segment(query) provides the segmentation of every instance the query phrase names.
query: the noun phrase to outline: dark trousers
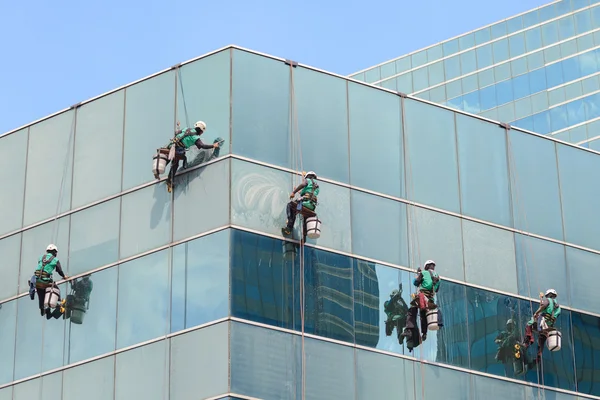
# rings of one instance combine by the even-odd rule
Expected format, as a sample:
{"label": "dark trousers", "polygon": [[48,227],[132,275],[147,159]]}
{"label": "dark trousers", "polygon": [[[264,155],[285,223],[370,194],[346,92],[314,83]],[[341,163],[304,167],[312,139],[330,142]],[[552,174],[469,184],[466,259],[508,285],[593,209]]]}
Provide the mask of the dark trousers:
{"label": "dark trousers", "polygon": [[184,148],[176,147],[176,151],[174,159],[171,162],[171,166],[168,177],[167,181],[172,184],[174,181],[175,176],[179,167],[179,161],[183,161],[184,168],[188,160],[187,159],[185,154],[185,150]]}
{"label": "dark trousers", "polygon": [[297,216],[298,211],[297,209],[298,205],[297,201],[292,200],[288,203],[286,208],[287,220],[287,228],[291,230],[292,230]]}
{"label": "dark trousers", "polygon": [[44,309],[44,304],[46,289],[45,287],[36,287],[37,296],[38,298],[39,308],[42,312]]}

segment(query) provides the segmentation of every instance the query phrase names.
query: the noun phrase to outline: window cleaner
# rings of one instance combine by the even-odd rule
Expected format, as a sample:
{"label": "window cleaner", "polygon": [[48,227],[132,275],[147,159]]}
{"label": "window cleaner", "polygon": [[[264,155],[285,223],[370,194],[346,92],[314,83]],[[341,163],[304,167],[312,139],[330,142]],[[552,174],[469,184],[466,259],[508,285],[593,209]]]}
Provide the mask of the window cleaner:
{"label": "window cleaner", "polygon": [[403,344],[404,336],[402,336],[403,329],[406,325],[409,307],[408,306],[402,297],[402,283],[400,283],[399,288],[392,291],[390,295],[390,299],[384,302],[384,311],[387,317],[385,324],[385,328],[386,336],[391,336],[394,328],[396,328],[398,341],[401,346]]}
{"label": "window cleaner", "polygon": [[[282,234],[285,236],[291,235],[297,215],[299,212],[303,217],[303,238],[305,242],[307,236],[312,239],[319,239],[321,230],[321,221],[319,220],[315,211],[318,204],[318,197],[320,190],[317,180],[317,175],[313,170],[303,174],[303,182],[297,186],[290,195],[291,200],[287,205],[286,210],[287,218],[286,227],[282,228]],[[300,199],[294,199],[295,194],[300,192]]]}
{"label": "window cleaner", "polygon": [[435,293],[438,292],[440,285],[440,278],[434,269],[436,264],[433,260],[427,260],[424,265],[424,270],[418,269],[413,284],[418,287],[418,293],[412,295],[406,326],[402,336],[407,337],[407,346],[410,351],[419,345],[419,332],[416,319],[418,311],[420,316],[422,336],[420,342],[426,341],[428,330],[435,331],[442,327],[443,323],[440,311],[434,300]]}
{"label": "window cleaner", "polygon": [[203,143],[200,137],[206,130],[206,123],[202,121],[195,122],[194,128],[187,128],[183,130],[177,130],[174,137],[169,144],[164,147],[157,150],[157,155],[154,156],[153,167],[154,178],[159,179],[160,174],[164,173],[167,164],[172,162],[167,181],[167,189],[170,193],[174,186],[173,184],[175,175],[179,166],[179,162],[183,160],[183,167],[186,168],[187,164],[186,152],[193,144],[199,149],[216,149],[220,146],[221,142],[216,142],[211,145]]}
{"label": "window cleaner", "polygon": [[73,324],[82,324],[85,315],[88,309],[89,311],[90,296],[93,289],[93,283],[90,278],[91,275],[87,275],[79,279],[74,280],[71,285],[71,294],[67,295],[66,299],[62,301],[60,310],[65,319],[70,319]]}
{"label": "window cleaner", "polygon": [[534,343],[533,336],[533,330],[538,331],[538,349],[536,363],[540,363],[544,345],[547,344],[550,351],[559,351],[561,347],[561,334],[554,326],[557,319],[561,313],[561,309],[558,303],[556,290],[552,289],[548,289],[545,293],[540,293],[540,297],[541,301],[538,309],[527,323],[525,334],[525,339],[523,345],[526,348]]}
{"label": "window cleaner", "polygon": [[[63,279],[69,279],[63,272],[59,259],[57,258],[58,250],[54,244],[49,244],[46,249],[46,253],[39,258],[37,267],[32,277],[29,282],[30,288],[30,298],[33,300],[37,291],[40,312],[41,316],[46,315],[48,319],[51,313],[50,308],[56,308],[51,306],[54,300],[58,301],[60,297],[60,290],[54,283],[52,275],[55,270]],[[55,295],[59,296],[56,300]]]}

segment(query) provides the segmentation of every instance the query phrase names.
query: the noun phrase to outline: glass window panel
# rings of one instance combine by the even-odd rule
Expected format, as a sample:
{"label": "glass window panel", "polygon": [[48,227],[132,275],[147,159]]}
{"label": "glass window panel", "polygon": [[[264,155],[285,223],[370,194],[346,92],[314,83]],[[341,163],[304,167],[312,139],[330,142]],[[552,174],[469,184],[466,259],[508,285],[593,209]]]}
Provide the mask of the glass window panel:
{"label": "glass window panel", "polygon": [[[401,333],[402,327],[393,337],[386,337],[386,331],[380,321],[385,321],[387,318],[384,312],[384,304],[392,288],[398,288],[402,281],[401,277],[404,271],[357,259],[353,259],[353,286],[355,342],[360,345],[390,350],[402,353],[400,349],[391,347],[398,344],[397,335]],[[404,302],[409,299],[408,294],[404,293]]]}
{"label": "glass window panel", "polygon": [[170,384],[170,400],[188,400],[191,392],[198,398],[208,398],[228,392],[229,382],[229,323],[226,322],[177,336],[171,339]]}
{"label": "glass window panel", "polygon": [[280,399],[301,397],[302,387],[302,370],[295,367],[299,355],[301,360],[301,346],[299,337],[289,334],[235,322],[231,323],[231,392],[242,394],[256,398],[273,399]]}
{"label": "glass window panel", "polygon": [[479,92],[480,100],[480,104],[481,110],[487,110],[493,108],[497,106],[496,99],[496,86],[492,85],[480,90]]}
{"label": "glass window panel", "polygon": [[444,60],[444,64],[445,74],[446,80],[454,79],[455,78],[459,76],[460,76],[460,60],[459,56],[455,56]]}
{"label": "glass window panel", "polygon": [[395,61],[396,69],[396,73],[402,73],[402,72],[410,70],[412,68],[411,59],[409,56],[407,56]]}
{"label": "glass window panel", "polygon": [[580,65],[577,58],[573,58],[562,61],[560,64],[562,64],[563,76],[564,82],[568,82],[577,79],[581,76]]}
{"label": "glass window panel", "polygon": [[[561,57],[560,46],[553,46],[555,47],[551,47],[544,50],[544,54],[545,62],[548,63],[554,62],[560,59]],[[561,64],[556,64],[559,65]]]}
{"label": "glass window panel", "polygon": [[[595,185],[590,185],[585,177],[600,173],[600,159],[597,155],[564,145],[557,144],[562,205],[565,235],[565,241],[594,249],[600,249],[600,226],[596,224],[589,224],[589,217],[596,214],[594,199],[600,196],[600,189]],[[583,175],[582,171],[587,171]]]}
{"label": "glass window panel", "polygon": [[534,131],[533,118],[531,117],[526,117],[528,118],[524,118],[517,121],[512,122],[512,124],[516,127],[530,131]]}
{"label": "glass window panel", "polygon": [[122,197],[122,210],[125,211],[121,217],[120,250],[120,257],[125,258],[156,248],[169,242],[171,234],[171,195],[167,192],[165,184],[157,184],[131,193]]}
{"label": "glass window panel", "polygon": [[530,97],[526,97],[515,102],[514,106],[515,112],[515,118],[518,119],[528,116],[532,114],[532,110],[531,99]]}
{"label": "glass window panel", "polygon": [[469,34],[467,34],[462,36],[458,38],[459,40],[459,47],[461,51],[464,50],[471,48],[475,46],[475,37],[473,33]]}
{"label": "glass window panel", "polygon": [[496,39],[500,37],[505,36],[507,33],[506,26],[506,22],[501,22],[491,26],[491,31],[492,39]]}
{"label": "glass window panel", "polygon": [[[229,190],[230,160],[223,160],[183,175],[176,180],[175,193],[174,228],[173,240],[177,241],[228,224],[229,220]],[[189,212],[195,209],[199,212]]]}
{"label": "glass window panel", "polygon": [[476,114],[480,112],[481,108],[479,102],[479,92],[475,91],[464,95],[462,101],[463,99],[463,110],[471,113]]}
{"label": "glass window panel", "polygon": [[[303,159],[303,163],[306,167],[316,171],[321,176],[346,183],[349,183],[348,160],[348,140],[347,85],[346,80],[304,68],[297,68],[294,72],[295,88],[297,107],[298,128],[302,136],[301,142]],[[314,146],[317,142],[320,146]]]}
{"label": "glass window panel", "polygon": [[581,34],[589,31],[593,29],[592,26],[591,14],[590,10],[584,10],[586,11],[581,11],[575,14],[574,15],[576,30],[576,34]]}
{"label": "glass window panel", "polygon": [[[13,387],[11,386],[1,389],[0,390],[0,400],[13,400],[13,391]],[[28,394],[27,399],[31,398],[30,394],[29,396]],[[14,399],[14,400],[18,400],[19,399]]]}
{"label": "glass window panel", "polygon": [[561,54],[561,58],[564,58],[569,57],[576,53],[577,53],[578,49],[577,48],[577,41],[578,40],[574,39],[561,44],[560,46]]}
{"label": "glass window panel", "polygon": [[[407,227],[406,204],[358,191],[352,189],[351,194],[352,235],[353,253],[375,259],[400,265],[407,265],[409,261],[407,243]],[[382,233],[381,237],[373,233],[378,231]],[[387,226],[386,230],[379,230],[383,226]],[[368,232],[374,234],[364,234]]]}
{"label": "glass window panel", "polygon": [[[599,275],[597,267],[600,257],[598,254],[593,253],[567,246],[566,247],[566,256],[568,268],[570,287],[570,297],[572,307],[593,312],[597,311],[596,305],[600,299],[600,294],[594,289],[597,275]],[[566,291],[564,297],[558,292],[561,297],[564,304],[568,304],[567,301]]]}
{"label": "glass window panel", "polygon": [[579,55],[577,58],[578,59],[579,69],[576,70],[576,72],[580,72],[580,76],[584,76],[598,72],[599,68],[598,61],[595,54],[590,52]]}
{"label": "glass window panel", "polygon": [[354,75],[349,76],[353,79],[363,82],[365,81],[365,72]]}
{"label": "glass window panel", "polygon": [[489,85],[493,85],[495,83],[494,70],[495,69],[491,68],[484,71],[479,72],[478,75],[479,87],[485,87]]}
{"label": "glass window panel", "polygon": [[487,42],[491,40],[491,31],[489,27],[478,30],[474,33],[475,37],[476,44],[478,45]]}
{"label": "glass window panel", "polygon": [[172,137],[175,126],[175,73],[173,70],[126,88],[126,111],[124,140],[123,145],[124,149],[122,190],[126,190],[150,181],[154,180],[148,161],[152,155],[156,153],[156,149],[167,144]]}
{"label": "glass window panel", "polygon": [[123,123],[125,102],[124,89],[117,92],[83,105],[77,111],[73,181],[73,209],[120,192],[122,171]]}
{"label": "glass window panel", "polygon": [[522,29],[523,29],[523,20],[522,16],[518,16],[510,19],[506,22],[507,24],[507,33],[510,34],[518,31]]}
{"label": "glass window panel", "polygon": [[375,82],[380,80],[381,76],[379,67],[375,67],[365,72],[366,82]]}
{"label": "glass window panel", "polygon": [[575,22],[572,15],[568,15],[558,20],[559,24],[559,40],[563,40],[571,37],[575,35]]}
{"label": "glass window panel", "polygon": [[543,45],[546,46],[556,43],[558,40],[558,20],[550,23],[541,26],[542,30],[542,35]]}
{"label": "glass window panel", "polygon": [[[306,367],[306,380],[305,384],[306,390],[306,398],[327,400],[335,398],[346,399],[350,399],[355,397],[354,350],[350,347],[325,342],[313,339],[305,339]],[[333,382],[344,382],[344,385],[334,385]],[[336,362],[336,368],[329,367]]]}
{"label": "glass window panel", "polygon": [[557,15],[556,10],[553,4],[547,6],[540,9],[539,10],[540,18],[540,22],[546,21],[555,18]]}
{"label": "glass window panel", "polygon": [[524,74],[526,75],[521,75],[516,77],[512,79],[513,84],[513,88],[514,98],[518,99],[526,97],[530,95],[529,86],[530,88],[529,78],[529,74]]}
{"label": "glass window panel", "polygon": [[104,265],[118,261],[120,212],[121,199],[117,198],[71,215],[71,229],[69,249],[70,267],[69,272],[73,275],[85,272]]}
{"label": "glass window panel", "polygon": [[470,76],[461,79],[462,83],[463,93],[468,93],[479,89],[477,75],[475,74]]}
{"label": "glass window panel", "polygon": [[[45,249],[50,243],[54,243],[58,249],[58,257],[64,273],[69,274],[69,260],[68,256],[69,252],[69,217],[65,217],[60,219],[23,232],[22,234],[21,253],[21,265],[19,275],[19,292],[22,293],[29,289],[28,282],[35,270],[40,256],[45,255]],[[55,272],[52,277],[56,281],[63,279]]]}
{"label": "glass window panel", "polygon": [[[531,71],[531,73],[538,72],[533,70],[543,67],[545,63],[544,56],[543,52],[537,52],[527,56],[527,67],[528,71]],[[540,69],[537,71],[544,71],[545,74],[545,69]]]}
{"label": "glass window panel", "polygon": [[558,88],[547,92],[549,105],[555,105],[564,102],[566,98],[566,94],[563,86]]}
{"label": "glass window panel", "polygon": [[[307,247],[305,251],[305,267],[304,271],[305,291],[305,332],[343,341],[354,343],[354,306],[352,273],[353,267],[351,258],[338,254]],[[300,330],[300,322],[296,321],[296,329]]]}
{"label": "glass window panel", "polygon": [[453,108],[455,109],[462,110],[463,106],[462,96],[458,97],[457,97],[448,101],[448,106]]}
{"label": "glass window panel", "polygon": [[432,365],[424,364],[420,367],[416,366],[415,379],[414,385],[416,386],[415,398],[418,400],[423,400],[448,397],[451,392],[454,400],[466,400],[471,399],[470,394],[471,390],[470,385],[470,375],[466,374],[462,372]]}
{"label": "glass window panel", "polygon": [[570,139],[572,143],[579,143],[588,139],[587,134],[587,130],[585,125],[571,129],[570,132]]}
{"label": "glass window panel", "polygon": [[536,133],[545,134],[549,133],[551,131],[550,126],[550,114],[546,112],[542,112],[533,116],[534,130]]}
{"label": "glass window panel", "polygon": [[91,400],[108,400],[113,398],[114,394],[114,357],[107,357],[102,359],[73,368],[67,369],[64,373],[64,381],[68,383],[68,390],[64,390],[63,399],[68,400],[79,400],[84,398]]}
{"label": "glass window panel", "polygon": [[457,135],[459,159],[462,213],[474,217],[490,221],[507,226],[512,226],[509,196],[509,188],[506,153],[506,131],[493,124],[463,115],[457,115]]}
{"label": "glass window panel", "polygon": [[503,121],[511,122],[511,121],[515,120],[514,103],[508,103],[498,108],[498,120]]}
{"label": "glass window panel", "polygon": [[529,87],[530,93],[537,93],[546,89],[546,74],[545,69],[537,69],[539,70],[532,71],[529,75]]}
{"label": "glass window panel", "polygon": [[396,81],[397,80],[393,78],[388,80],[387,80],[380,83],[381,85],[381,87],[395,91],[397,91]]}
{"label": "glass window panel", "polygon": [[[0,150],[4,155],[0,160],[0,181],[5,183],[6,187],[11,189],[0,191],[0,204],[10,204],[9,211],[2,213],[2,218],[0,218],[0,234],[4,234],[21,228],[22,224],[24,201],[25,179],[27,156],[28,130],[24,129],[12,134],[3,136],[0,140]],[[55,200],[45,199],[53,205],[52,213],[56,212],[56,195]],[[52,182],[56,182],[58,176],[62,177],[62,169],[61,174],[53,177]],[[36,160],[37,163],[42,160]]]}
{"label": "glass window panel", "polygon": [[[456,140],[454,130],[454,113],[450,111],[411,100],[404,100],[405,113],[406,163],[411,168],[407,174],[410,182],[419,182],[408,190],[408,197],[412,200],[456,212],[460,211],[458,192],[458,178],[456,148]],[[445,192],[444,196],[438,195]]]}
{"label": "glass window panel", "polygon": [[455,80],[457,81],[450,82],[446,84],[447,92],[447,98],[449,99],[453,98],[462,94],[462,88],[461,81],[459,80]]}
{"label": "glass window panel", "polygon": [[42,400],[62,400],[63,384],[63,372],[59,372],[48,375],[42,377]]}
{"label": "glass window panel", "polygon": [[[600,27],[600,8],[598,7],[594,7],[591,9],[592,15],[592,23],[594,28],[596,28]],[[591,0],[594,2],[596,2],[596,0]]]}
{"label": "glass window panel", "polygon": [[508,103],[514,100],[513,86],[512,84],[513,80],[507,80],[497,84],[496,87],[497,104],[499,105]]}
{"label": "glass window panel", "polygon": [[[515,222],[515,228],[560,240],[563,239],[562,228],[561,205],[558,182],[558,174],[556,163],[555,145],[552,141],[542,140],[534,136],[510,129],[509,133],[510,147],[510,160],[513,213]],[[531,157],[532,151],[536,154],[536,158]]]}
{"label": "glass window panel", "polygon": [[526,74],[528,71],[527,60],[525,57],[521,57],[523,58],[520,58],[510,62],[510,64],[512,76],[518,76],[516,75]]}
{"label": "glass window panel", "polygon": [[483,46],[476,49],[477,64],[477,68],[481,69],[489,66],[493,64],[493,58],[492,47],[490,44]]}
{"label": "glass window panel", "polygon": [[392,76],[396,74],[396,65],[394,62],[390,62],[385,64],[380,67],[381,73],[381,79],[384,79]]}
{"label": "glass window panel", "polygon": [[[282,242],[271,238],[237,230],[232,230],[231,245],[231,297],[232,303],[231,308],[233,316],[272,325],[293,329],[297,327],[300,316],[299,277],[299,261],[298,250],[292,253],[286,252],[288,250]],[[261,267],[265,265],[271,266],[268,268]]]}
{"label": "glass window panel", "polygon": [[436,85],[445,81],[444,74],[444,65],[442,61],[440,61],[428,66],[429,82],[429,86]]}
{"label": "glass window panel", "polygon": [[115,400],[128,400],[136,398],[143,398],[147,399],[156,398],[168,398],[169,374],[167,369],[169,356],[167,347],[169,342],[163,340],[158,342],[121,353],[116,355],[115,370]]}
{"label": "glass window panel", "polygon": [[526,52],[525,39],[524,33],[520,33],[509,38],[510,56],[511,58],[519,56]]}
{"label": "glass window panel", "polygon": [[539,292],[552,287],[559,293],[561,304],[566,306],[570,306],[570,290],[568,286],[566,261],[565,256],[565,250],[563,245],[525,235],[515,234],[515,243],[518,274],[518,280],[519,294],[525,296],[532,298],[536,298]]}
{"label": "glass window panel", "polygon": [[413,91],[412,78],[412,73],[408,73],[401,75],[396,78],[396,82],[397,90],[404,93],[412,93]]}
{"label": "glass window panel", "polygon": [[182,330],[228,316],[229,312],[229,260],[230,230],[225,230],[176,246],[173,251],[173,269],[171,299],[171,332]]}
{"label": "glass window panel", "polygon": [[21,383],[14,386],[14,397],[12,397],[8,400],[23,400],[28,399],[43,398],[43,392],[41,388],[41,384],[42,378],[38,378]]}
{"label": "glass window panel", "polygon": [[413,398],[415,390],[413,361],[382,354],[361,350],[356,350],[356,384],[357,398],[362,399],[380,399],[390,397],[389,382],[396,382],[399,384],[393,389],[394,396],[400,399],[406,399]]}
{"label": "glass window panel", "polygon": [[[14,399],[11,397],[7,397],[6,400],[27,400],[32,398],[42,400],[62,400],[63,384],[62,386],[63,376],[63,372],[59,372],[39,378],[23,382],[14,386]],[[0,399],[5,400],[5,399],[0,391]],[[6,389],[2,390],[6,392]]]}
{"label": "glass window panel", "polygon": [[[233,50],[232,95],[232,120],[233,128],[232,133],[233,153],[290,168],[290,128],[289,124],[290,84],[290,75],[289,66],[279,61],[238,50]],[[257,138],[268,138],[268,140],[257,140]]]}
{"label": "glass window panel", "polygon": [[448,56],[455,53],[459,51],[459,46],[458,39],[454,39],[443,43],[443,51],[444,57]]}
{"label": "glass window panel", "polygon": [[430,86],[428,76],[428,71],[427,67],[423,67],[412,72],[413,80],[413,89],[414,91],[418,91],[426,88]]}
{"label": "glass window panel", "polygon": [[509,47],[507,39],[503,39],[493,43],[494,63],[497,63],[508,60],[510,58],[509,53]]}
{"label": "glass window panel", "polygon": [[[403,176],[402,120],[400,104],[400,98],[395,95],[370,88],[359,84],[349,83],[350,141],[350,173],[352,185],[365,188],[398,197],[403,197],[404,193]],[[378,141],[366,140],[365,132],[377,132]],[[365,155],[376,155],[376,157],[369,157]],[[379,179],[372,179],[375,175]],[[380,145],[385,142],[385,146]]]}
{"label": "glass window panel", "polygon": [[477,59],[475,50],[470,50],[460,55],[461,70],[461,74],[467,74],[477,70]]}
{"label": "glass window panel", "polygon": [[72,158],[73,143],[74,112],[70,111],[53,117],[30,127],[29,133],[26,174],[26,192],[24,204],[24,225],[26,226],[54,216],[58,209],[59,213],[70,210],[71,196]]}
{"label": "glass window panel", "polygon": [[442,85],[435,88],[431,89],[430,94],[431,92],[431,98],[430,96],[431,101],[438,103],[442,103],[446,101],[445,85]]}
{"label": "glass window panel", "polygon": [[597,345],[600,341],[600,328],[598,325],[598,317],[588,315],[576,312],[571,312],[573,327],[576,375],[578,380],[577,385],[577,390],[582,393],[598,396],[600,391],[598,372],[598,360],[600,356],[600,346]]}
{"label": "glass window panel", "polygon": [[[543,381],[546,386],[575,391],[575,375],[573,353],[573,340],[571,318],[571,311],[563,309],[554,326],[562,333],[562,346],[560,351],[554,352],[550,352],[547,347],[543,349],[542,359],[543,365],[541,369],[542,373],[539,381]],[[533,306],[536,310],[540,304],[536,302]],[[560,293],[557,300],[561,301]],[[527,315],[527,319],[532,318]]]}
{"label": "glass window panel", "polygon": [[494,67],[495,80],[498,82],[511,78],[511,68],[510,63],[505,63]]}
{"label": "glass window panel", "polygon": [[[18,294],[19,282],[21,280],[26,281],[22,285],[27,286],[28,277],[23,276],[22,279],[19,278],[19,271],[21,240],[21,234],[17,234],[0,240],[0,252],[3,256],[3,262],[0,266],[0,275],[2,276],[2,280],[0,280],[0,299],[5,299],[14,296]],[[29,274],[33,274],[33,267],[30,266]],[[42,253],[45,249],[41,249]]]}
{"label": "glass window panel", "polygon": [[118,304],[116,348],[119,349],[164,335],[169,331],[169,322],[167,318],[170,306],[169,299],[169,251],[164,250],[118,265]]}
{"label": "glass window panel", "polygon": [[523,18],[524,26],[527,27],[535,25],[540,21],[538,10],[533,10],[523,15]]}
{"label": "glass window panel", "polygon": [[[515,260],[515,246],[512,232],[469,221],[463,220],[463,231],[465,266],[465,274],[467,282],[489,287],[508,292],[517,292],[517,274]],[[494,278],[490,279],[489,271],[495,271]]]}
{"label": "glass window panel", "polygon": [[[84,312],[78,325],[77,313],[75,317],[71,312],[70,324],[67,329],[67,346],[66,363],[73,363],[107,353],[115,350],[115,335],[117,315],[117,283],[118,267],[113,267],[93,274],[86,279],[79,278],[76,284],[84,291],[86,287],[92,289],[87,304],[84,298],[79,297],[83,300]],[[121,282],[133,288],[136,286],[133,282]],[[69,294],[74,294],[73,292],[63,293],[63,297]]]}
{"label": "glass window panel", "polygon": [[594,47],[594,40],[593,33],[592,35],[591,33],[581,37],[576,38],[577,44],[577,51],[579,52],[584,51],[593,47]]}
{"label": "glass window panel", "polygon": [[427,58],[428,62],[431,62],[439,59],[443,57],[443,50],[441,45],[437,45],[427,49]]}
{"label": "glass window panel", "polygon": [[424,64],[427,63],[427,52],[428,51],[424,50],[411,55],[411,60],[413,68],[415,68]]}
{"label": "glass window panel", "polygon": [[[13,381],[14,364],[16,332],[17,314],[16,315],[18,300],[14,300],[9,302],[1,304],[0,315],[2,318],[2,324],[0,324],[0,354],[2,354],[2,363],[0,363],[0,385],[8,383]],[[36,311],[29,309],[27,311],[32,314]],[[33,358],[34,362],[36,357]]]}
{"label": "glass window panel", "polygon": [[[548,97],[546,92],[541,92],[531,96],[532,106],[532,113],[536,113],[547,109],[548,107]],[[530,85],[532,81],[530,79]]]}

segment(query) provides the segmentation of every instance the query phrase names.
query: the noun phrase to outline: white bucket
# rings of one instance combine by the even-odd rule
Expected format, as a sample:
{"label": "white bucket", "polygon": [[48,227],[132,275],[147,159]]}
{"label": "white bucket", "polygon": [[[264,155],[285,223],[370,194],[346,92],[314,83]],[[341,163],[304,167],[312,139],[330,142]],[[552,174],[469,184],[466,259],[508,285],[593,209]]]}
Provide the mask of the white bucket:
{"label": "white bucket", "polygon": [[321,222],[316,215],[313,217],[308,217],[306,220],[306,236],[311,239],[316,239],[320,238],[321,232]]}
{"label": "white bucket", "polygon": [[426,314],[427,320],[427,329],[430,331],[435,331],[439,330],[438,321],[438,312],[437,308],[432,310],[428,310]]}
{"label": "white bucket", "polygon": [[295,258],[296,252],[296,248],[294,243],[288,241],[284,241],[283,244],[283,252],[284,260],[287,261],[293,261]]}
{"label": "white bucket", "polygon": [[60,297],[60,290],[57,286],[52,286],[47,288],[46,289],[44,303],[44,307],[47,308],[56,308],[57,305]]}
{"label": "white bucket", "polygon": [[561,333],[557,330],[553,330],[548,333],[548,335],[546,343],[548,349],[553,352],[558,351],[561,349],[561,345],[562,337]]}
{"label": "white bucket", "polygon": [[153,156],[153,174],[158,175],[162,175],[165,171],[168,159],[168,155],[161,153],[159,153]]}

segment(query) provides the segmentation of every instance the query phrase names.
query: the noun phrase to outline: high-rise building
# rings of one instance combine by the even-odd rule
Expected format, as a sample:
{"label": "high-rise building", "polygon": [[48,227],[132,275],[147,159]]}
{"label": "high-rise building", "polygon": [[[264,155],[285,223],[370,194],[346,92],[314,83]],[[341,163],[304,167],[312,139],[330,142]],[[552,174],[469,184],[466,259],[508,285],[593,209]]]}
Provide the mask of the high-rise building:
{"label": "high-rise building", "polygon": [[[600,155],[586,149],[501,124],[291,61],[229,46],[85,102],[0,136],[2,154],[0,244],[3,261],[0,265],[0,400],[225,399],[484,399],[551,399],[600,398],[600,367],[595,358],[600,350],[600,295],[595,286],[600,258],[600,227],[595,206],[600,190],[588,179],[600,173]],[[443,280],[435,299],[443,315],[443,326],[412,351],[397,335],[414,290],[415,271],[431,258]],[[539,366],[515,358],[512,341],[497,338],[520,337],[539,302],[538,292],[555,288],[563,311],[555,323],[563,337],[560,351],[544,350]],[[199,120],[207,122],[203,143],[225,140],[218,151],[189,149],[187,168],[179,171],[172,193],[152,173],[152,156],[170,140],[178,122],[185,128]],[[300,182],[300,171],[315,170],[320,190],[316,212],[322,221],[322,235],[302,245],[281,235],[292,187]],[[66,314],[41,315],[37,298],[30,300],[28,282],[49,242],[58,246],[58,257],[71,282],[59,281],[62,297],[73,296]],[[74,281],[93,282],[92,292],[81,296]],[[535,359],[536,344],[528,349],[526,361]],[[391,313],[388,300],[399,306]]]}
{"label": "high-rise building", "polygon": [[595,150],[600,150],[600,2],[596,0],[559,0],[538,8],[384,63],[352,75],[353,78],[496,120]]}

